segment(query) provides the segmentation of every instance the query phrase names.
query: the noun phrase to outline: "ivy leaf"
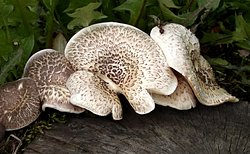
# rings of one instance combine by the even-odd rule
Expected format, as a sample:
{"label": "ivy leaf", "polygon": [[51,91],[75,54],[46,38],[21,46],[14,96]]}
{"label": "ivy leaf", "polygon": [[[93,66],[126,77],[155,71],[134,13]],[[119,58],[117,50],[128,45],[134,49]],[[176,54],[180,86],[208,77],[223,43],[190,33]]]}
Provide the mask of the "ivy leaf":
{"label": "ivy leaf", "polygon": [[94,21],[95,20],[106,18],[108,16],[106,16],[100,12],[94,10],[100,7],[101,3],[91,3],[86,6],[76,9],[75,12],[71,13],[72,14],[68,13],[68,15],[73,18],[75,18],[67,25],[68,29],[74,29],[74,27],[86,27],[90,25],[90,23]]}
{"label": "ivy leaf", "polygon": [[128,23],[132,25],[136,25],[143,9],[145,5],[145,0],[128,0],[126,1],[119,6],[115,8],[114,9],[114,10],[122,12],[125,11],[129,11],[130,15],[130,18]]}

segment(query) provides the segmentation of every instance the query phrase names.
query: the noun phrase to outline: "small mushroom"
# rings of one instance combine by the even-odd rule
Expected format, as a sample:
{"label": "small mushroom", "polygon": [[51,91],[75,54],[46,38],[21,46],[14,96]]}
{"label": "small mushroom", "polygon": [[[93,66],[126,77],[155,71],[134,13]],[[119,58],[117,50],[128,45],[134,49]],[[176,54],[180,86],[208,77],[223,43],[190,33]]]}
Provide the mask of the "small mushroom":
{"label": "small mushroom", "polygon": [[69,90],[66,87],[66,82],[69,76],[74,72],[70,64],[64,56],[64,54],[51,49],[44,49],[32,55],[26,64],[23,76],[32,78],[36,83],[42,103],[42,110],[48,107],[53,108],[62,112],[79,113],[83,113],[84,109],[73,105],[69,102],[70,94]]}
{"label": "small mushroom", "polygon": [[177,88],[174,93],[173,93],[170,95],[164,95],[154,94],[153,92],[152,96],[156,104],[164,106],[168,106],[179,110],[187,110],[195,107],[196,105],[196,98],[191,88],[186,80],[183,76],[176,72],[175,74],[176,74],[178,80],[178,84]]}
{"label": "small mushroom", "polygon": [[5,84],[0,87],[0,123],[4,126],[6,131],[10,131],[20,129],[28,125],[37,119],[40,114],[41,110],[39,95],[35,82],[32,79],[28,78],[22,78],[16,81],[12,82],[10,82]]}
{"label": "small mushroom", "polygon": [[185,77],[195,94],[197,98],[201,103],[209,106],[221,104],[225,102],[237,102],[238,100],[237,98],[229,94],[226,90],[222,88],[216,83],[214,75],[211,67],[207,61],[200,55],[200,48],[199,41],[194,34],[187,29],[183,25],[175,24],[171,24],[167,24],[163,26],[159,27],[157,26],[152,29],[150,35],[155,41],[162,49],[169,65],[171,67],[177,71]]}
{"label": "small mushroom", "polygon": [[[38,91],[35,82],[30,78],[22,78],[16,81],[7,83],[0,87],[0,144],[3,139],[4,139],[5,133],[5,131],[10,131],[20,129],[30,124],[37,119],[41,112],[41,105]],[[7,138],[7,142],[9,141],[10,137],[12,137],[18,141],[19,143],[15,148],[15,149],[12,154],[16,154],[19,148],[22,144],[22,142],[19,138],[12,134]]]}
{"label": "small mushroom", "polygon": [[71,93],[70,102],[75,105],[88,110],[94,113],[95,114],[102,116],[106,116],[111,112],[114,120],[118,120],[122,119],[122,107],[118,97],[115,92],[109,89],[104,81],[90,72],[86,71],[77,71],[72,74],[68,79],[66,83],[66,85],[70,92]]}
{"label": "small mushroom", "polygon": [[[39,96],[39,93],[37,89],[36,84],[33,79],[27,78],[21,78],[19,80],[7,83],[0,87],[0,142],[4,139],[5,131],[10,131],[20,129],[26,126],[27,126],[33,122],[37,119],[41,112],[41,104]],[[16,154],[19,148],[22,144],[22,142],[19,138],[12,134],[8,137],[7,142],[11,136],[12,137],[16,139],[19,143],[15,149],[13,153]]]}
{"label": "small mushroom", "polygon": [[168,95],[174,92],[177,86],[177,80],[170,68],[168,66],[165,58],[159,46],[147,34],[132,26],[125,24],[113,22],[106,22],[97,24],[84,28],[74,35],[67,44],[65,50],[65,55],[75,70],[86,70],[91,72],[98,76],[108,83],[108,87],[116,92],[121,93],[126,97],[131,105],[138,114],[147,114],[155,108],[155,104],[149,92],[153,92],[159,94]]}

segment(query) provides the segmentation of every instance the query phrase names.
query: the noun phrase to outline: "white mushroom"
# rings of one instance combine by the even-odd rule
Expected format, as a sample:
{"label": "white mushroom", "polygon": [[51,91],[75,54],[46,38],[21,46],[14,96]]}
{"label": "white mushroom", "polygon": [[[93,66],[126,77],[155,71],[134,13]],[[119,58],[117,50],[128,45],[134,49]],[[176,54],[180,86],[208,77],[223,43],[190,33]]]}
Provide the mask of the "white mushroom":
{"label": "white mushroom", "polygon": [[176,70],[186,78],[198,100],[203,104],[211,106],[212,105],[217,105],[226,102],[236,102],[239,100],[235,97],[230,95],[227,91],[222,88],[216,83],[212,69],[208,62],[200,55],[200,48],[199,41],[194,34],[187,29],[183,25],[175,24],[171,24],[167,24],[161,27],[154,27],[151,31],[150,35],[158,44],[162,49],[168,62],[169,66]]}
{"label": "white mushroom", "polygon": [[82,108],[84,108],[94,113],[95,114],[102,116],[106,116],[111,112],[114,120],[118,120],[122,119],[122,107],[118,97],[115,92],[109,89],[104,81],[90,72],[84,71],[77,71],[71,75],[66,83],[67,88],[69,89],[71,94],[70,101],[73,104]]}
{"label": "white mushroom", "polygon": [[47,107],[56,109],[62,112],[78,113],[82,113],[85,109],[72,105],[69,101],[70,93],[65,84],[69,76],[74,72],[70,64],[64,56],[64,54],[51,49],[44,49],[32,55],[26,64],[23,76],[32,78],[36,83],[41,98],[42,104],[42,108],[44,111]]}
{"label": "white mushroom", "polygon": [[72,65],[75,70],[86,70],[91,72],[98,76],[108,83],[110,88],[116,92],[122,93],[128,100],[131,105],[137,113],[142,114],[148,113],[154,109],[155,105],[154,101],[149,93],[150,92],[166,95],[173,93],[177,86],[177,80],[170,68],[168,66],[165,58],[160,48],[147,34],[136,28],[130,25],[112,22],[108,22],[92,25],[83,29],[73,36],[67,44],[65,50],[65,55]]}
{"label": "white mushroom", "polygon": [[28,78],[22,78],[18,80],[17,81],[11,82],[5,84],[0,87],[0,123],[4,126],[6,131],[10,131],[20,129],[30,124],[37,119],[41,112],[41,105],[38,91],[35,83],[32,79]]}
{"label": "white mushroom", "polygon": [[162,105],[163,106],[167,106],[180,110],[187,110],[195,107],[196,105],[196,97],[195,97],[191,88],[185,78],[181,75],[176,73],[177,78],[178,80],[178,84],[177,88],[173,94],[169,95],[164,95],[154,94],[153,92],[152,96],[156,104]]}

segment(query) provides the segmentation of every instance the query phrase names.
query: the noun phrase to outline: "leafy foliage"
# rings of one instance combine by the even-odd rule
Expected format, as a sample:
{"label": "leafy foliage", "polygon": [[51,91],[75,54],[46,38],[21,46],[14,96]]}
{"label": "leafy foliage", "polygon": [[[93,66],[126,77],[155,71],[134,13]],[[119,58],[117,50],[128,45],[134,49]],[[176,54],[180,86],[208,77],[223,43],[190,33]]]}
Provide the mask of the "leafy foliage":
{"label": "leafy foliage", "polygon": [[[89,3],[88,5],[81,8],[77,8],[74,12],[70,14],[70,12],[68,15],[73,18],[75,18],[67,25],[68,29],[72,29],[77,26],[82,27],[84,27],[89,26],[92,21],[104,18],[106,18],[106,16],[99,12],[94,10],[100,7],[101,3]],[[83,17],[84,15],[84,19]]]}
{"label": "leafy foliage", "polygon": [[[115,1],[111,0],[87,0],[83,1],[77,0],[67,0],[61,3],[57,0],[0,0],[0,5],[2,9],[0,11],[0,44],[1,48],[0,53],[0,85],[5,82],[15,80],[21,76],[25,64],[29,57],[35,52],[41,49],[53,47],[53,41],[58,33],[62,34],[68,39],[78,30],[89,25],[97,22],[110,21],[116,21],[130,24],[136,26],[148,33],[155,24],[151,16],[156,16],[164,22],[172,22],[179,23],[196,31],[196,34],[200,39],[202,49],[201,51],[211,63],[218,73],[219,80],[222,74],[227,77],[227,72],[237,81],[233,82],[224,77],[226,83],[232,86],[241,86],[236,90],[243,89],[239,91],[248,91],[250,83],[249,74],[250,32],[250,1],[246,0],[239,2],[236,0],[199,0],[195,1],[191,0],[119,0]],[[221,64],[221,60],[228,62],[226,66]],[[245,52],[244,57],[241,52]]]}
{"label": "leafy foliage", "polygon": [[[201,52],[209,61],[215,71],[217,79],[222,86],[242,99],[249,100],[250,78],[250,2],[249,0],[195,0],[104,0],[66,0],[62,2],[58,0],[0,0],[0,85],[9,81],[15,80],[21,77],[25,63],[31,55],[41,49],[54,47],[53,43],[57,34],[63,35],[68,39],[81,28],[98,22],[111,21],[126,23],[133,25],[148,33],[155,24],[152,15],[164,22],[173,22],[181,24],[189,28],[195,32],[201,43]],[[58,48],[63,49],[63,43],[59,43]]]}

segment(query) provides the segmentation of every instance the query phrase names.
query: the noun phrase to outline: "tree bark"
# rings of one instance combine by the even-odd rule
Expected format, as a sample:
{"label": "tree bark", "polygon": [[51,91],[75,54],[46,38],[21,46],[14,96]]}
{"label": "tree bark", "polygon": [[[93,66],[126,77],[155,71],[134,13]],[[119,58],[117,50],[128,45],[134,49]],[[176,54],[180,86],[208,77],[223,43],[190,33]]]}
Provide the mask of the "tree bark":
{"label": "tree bark", "polygon": [[157,106],[154,111],[146,115],[138,115],[129,107],[124,107],[124,118],[120,121],[113,121],[111,117],[95,117],[91,118],[77,117],[73,117],[65,124],[55,124],[51,130],[47,130],[44,135],[40,136],[27,147],[24,153],[27,154],[60,153],[60,154],[101,153],[172,153],[176,154],[181,153],[200,153],[204,154],[219,153],[233,153],[237,154],[250,153],[250,106],[249,102],[241,102],[232,104],[227,103],[216,107],[207,107],[199,104],[196,108],[186,111],[180,111],[165,107]]}

